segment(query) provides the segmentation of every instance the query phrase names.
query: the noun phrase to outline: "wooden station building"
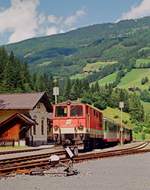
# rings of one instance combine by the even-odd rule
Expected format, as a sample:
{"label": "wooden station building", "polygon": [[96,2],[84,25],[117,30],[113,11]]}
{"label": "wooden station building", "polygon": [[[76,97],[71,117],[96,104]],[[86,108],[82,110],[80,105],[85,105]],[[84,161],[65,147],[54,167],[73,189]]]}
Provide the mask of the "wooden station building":
{"label": "wooden station building", "polygon": [[47,144],[48,138],[53,135],[51,135],[52,131],[52,125],[51,121],[52,111],[52,106],[46,93],[45,92],[42,92],[38,93],[27,93],[5,94],[0,94],[0,145],[6,144],[10,145],[11,144],[38,146],[37,145]]}

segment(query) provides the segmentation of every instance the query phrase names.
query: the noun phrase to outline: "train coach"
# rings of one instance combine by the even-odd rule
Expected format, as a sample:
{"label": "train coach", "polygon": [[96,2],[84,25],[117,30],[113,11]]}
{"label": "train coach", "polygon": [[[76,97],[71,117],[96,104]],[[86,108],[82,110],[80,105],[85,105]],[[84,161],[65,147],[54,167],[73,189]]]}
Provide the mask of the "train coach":
{"label": "train coach", "polygon": [[[59,143],[63,143],[67,142],[71,144],[77,145],[85,149],[91,149],[95,147],[100,147],[102,146],[106,143],[116,143],[120,141],[120,125],[117,124],[113,121],[103,117],[103,116],[102,112],[98,109],[90,105],[82,103],[68,101],[66,102],[61,103],[54,105],[53,106],[53,133],[54,141],[59,144]],[[131,130],[128,129],[123,126],[123,141],[125,142],[129,142],[133,139],[132,138]]]}

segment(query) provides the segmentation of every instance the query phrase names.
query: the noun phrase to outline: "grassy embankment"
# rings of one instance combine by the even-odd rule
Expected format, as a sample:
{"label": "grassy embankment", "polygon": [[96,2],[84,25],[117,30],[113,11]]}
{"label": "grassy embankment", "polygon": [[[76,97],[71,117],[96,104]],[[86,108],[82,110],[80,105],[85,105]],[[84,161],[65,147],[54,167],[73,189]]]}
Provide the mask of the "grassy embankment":
{"label": "grassy embankment", "polygon": [[[143,90],[146,89],[148,89],[150,85],[150,69],[148,68],[144,69],[133,69],[124,76],[121,80],[121,81],[118,86],[119,88],[123,88],[127,89],[131,87],[131,88],[133,87],[137,87]],[[147,76],[149,78],[149,82],[148,82],[143,85],[141,84],[141,80],[145,77]]]}
{"label": "grassy embankment", "polygon": [[81,73],[71,76],[71,79],[82,79],[86,78],[86,77],[94,72],[98,72],[100,70],[105,66],[109,64],[114,64],[118,62],[114,61],[96,61],[98,62],[90,63],[86,64],[83,68],[81,72]]}
{"label": "grassy embankment", "polygon": [[[109,107],[103,111],[103,115],[108,118],[114,120],[116,123],[120,124],[121,122],[121,113],[119,109],[115,108],[116,109],[112,108]],[[128,128],[133,129],[135,126],[135,124],[131,122],[130,117],[131,116],[127,113],[123,112],[122,114],[123,120],[123,125],[124,125]],[[133,130],[133,139],[136,140],[142,140],[142,134],[140,133],[136,134]],[[149,140],[150,138],[150,134],[145,134],[145,140]],[[146,105],[148,110],[150,111],[150,103],[146,104],[144,105]]]}

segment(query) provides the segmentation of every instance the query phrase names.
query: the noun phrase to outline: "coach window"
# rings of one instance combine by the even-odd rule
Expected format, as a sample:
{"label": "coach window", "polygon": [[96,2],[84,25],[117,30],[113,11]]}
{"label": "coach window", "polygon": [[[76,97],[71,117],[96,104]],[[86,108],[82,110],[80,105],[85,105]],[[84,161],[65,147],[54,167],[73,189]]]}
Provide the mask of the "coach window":
{"label": "coach window", "polygon": [[99,117],[99,113],[96,112],[96,117],[98,118]]}
{"label": "coach window", "polygon": [[57,106],[56,109],[55,116],[58,117],[67,117],[67,106]]}
{"label": "coach window", "polygon": [[81,105],[77,105],[75,106],[71,106],[70,111],[70,116],[76,117],[74,116],[83,116],[83,107]]}
{"label": "coach window", "polygon": [[108,121],[106,120],[104,120],[105,127],[105,131],[109,132],[107,131],[109,131],[108,125]]}

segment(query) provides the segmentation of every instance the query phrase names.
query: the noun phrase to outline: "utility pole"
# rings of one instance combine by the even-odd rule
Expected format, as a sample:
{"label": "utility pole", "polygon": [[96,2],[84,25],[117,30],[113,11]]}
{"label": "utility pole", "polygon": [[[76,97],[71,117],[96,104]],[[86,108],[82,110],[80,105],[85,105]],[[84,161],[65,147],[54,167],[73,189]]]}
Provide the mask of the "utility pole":
{"label": "utility pole", "polygon": [[119,102],[119,107],[121,110],[121,119],[120,123],[121,121],[120,130],[120,142],[122,146],[123,144],[123,132],[122,119],[122,110],[124,107],[124,102]]}
{"label": "utility pole", "polygon": [[53,94],[55,97],[55,104],[57,104],[57,97],[59,94],[59,87],[54,87],[53,90]]}

